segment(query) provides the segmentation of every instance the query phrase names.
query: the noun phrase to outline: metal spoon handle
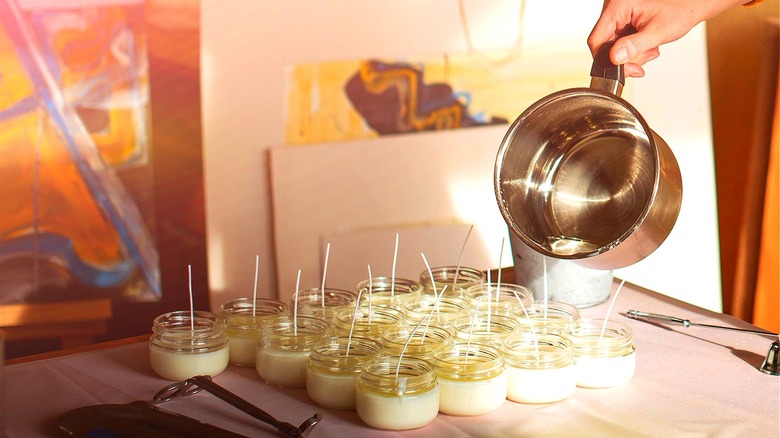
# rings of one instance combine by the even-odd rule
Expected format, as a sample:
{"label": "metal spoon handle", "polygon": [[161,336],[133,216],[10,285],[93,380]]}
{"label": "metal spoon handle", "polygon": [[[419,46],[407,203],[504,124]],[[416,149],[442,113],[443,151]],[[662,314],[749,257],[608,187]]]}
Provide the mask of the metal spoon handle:
{"label": "metal spoon handle", "polygon": [[777,336],[777,334],[761,330],[757,330],[733,327],[728,326],[714,325],[698,323],[694,323],[687,319],[671,316],[633,310],[630,310],[625,313],[631,318],[641,320],[654,320],[680,324],[686,327],[694,326],[745,332],[763,335]]}

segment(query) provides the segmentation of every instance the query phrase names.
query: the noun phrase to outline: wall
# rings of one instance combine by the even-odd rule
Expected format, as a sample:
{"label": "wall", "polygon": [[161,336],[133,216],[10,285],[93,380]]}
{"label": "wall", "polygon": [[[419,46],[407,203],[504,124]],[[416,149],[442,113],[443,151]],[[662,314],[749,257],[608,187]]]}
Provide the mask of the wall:
{"label": "wall", "polygon": [[[212,307],[231,298],[252,294],[256,254],[260,256],[259,295],[276,296],[277,284],[267,151],[284,143],[285,67],[299,63],[374,57],[396,59],[468,51],[457,3],[447,0],[376,2],[334,0],[324,3],[299,0],[282,2],[266,1],[202,0],[202,88],[209,267]],[[663,50],[663,56],[647,68],[648,77],[630,82],[624,95],[672,147],[684,172],[685,198],[679,222],[666,244],[644,261],[617,274],[641,285],[716,310],[720,309],[720,281],[704,38],[702,25],[681,40]],[[483,51],[511,48],[521,26],[524,32],[522,51],[550,51],[550,69],[557,57],[582,63],[583,86],[587,86],[590,57],[585,41],[602,5],[597,1],[498,1],[487,3],[464,0],[473,46]],[[517,19],[520,4],[526,4],[522,23]],[[493,168],[483,170],[482,177],[491,177]],[[550,91],[541,89],[539,98]]]}

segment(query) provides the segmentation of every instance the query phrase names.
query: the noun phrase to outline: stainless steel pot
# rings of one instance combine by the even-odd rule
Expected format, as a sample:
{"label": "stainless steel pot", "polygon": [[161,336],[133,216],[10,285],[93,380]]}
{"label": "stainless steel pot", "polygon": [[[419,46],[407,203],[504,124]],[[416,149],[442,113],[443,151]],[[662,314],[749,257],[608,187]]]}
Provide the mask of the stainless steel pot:
{"label": "stainless steel pot", "polygon": [[522,113],[510,127],[501,144],[495,164],[494,186],[499,208],[510,229],[522,242],[543,255],[559,259],[570,259],[586,267],[609,270],[624,267],[642,260],[660,246],[670,233],[677,219],[682,199],[682,182],[678,164],[668,145],[651,129],[637,110],[620,96],[625,80],[622,66],[613,66],[608,57],[610,42],[599,49],[593,63],[590,88],[567,89],[542,98]]}

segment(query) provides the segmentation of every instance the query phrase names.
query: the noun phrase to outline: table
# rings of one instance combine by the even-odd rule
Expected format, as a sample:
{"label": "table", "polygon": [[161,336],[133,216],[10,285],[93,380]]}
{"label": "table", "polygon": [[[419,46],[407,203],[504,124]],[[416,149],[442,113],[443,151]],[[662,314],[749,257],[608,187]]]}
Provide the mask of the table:
{"label": "table", "polygon": [[[664,326],[627,318],[622,314],[631,309],[683,317],[695,322],[749,328],[756,328],[733,317],[708,311],[626,283],[615,302],[611,317],[631,327],[637,352],[637,368],[634,378],[622,386],[605,389],[577,388],[570,398],[553,404],[530,405],[507,401],[496,411],[479,417],[457,417],[440,414],[431,424],[419,429],[401,432],[375,430],[365,426],[354,411],[339,411],[319,407],[308,398],[305,389],[276,388],[262,382],[255,369],[232,366],[213,380],[220,385],[262,408],[283,421],[298,425],[315,412],[320,412],[325,416],[310,437],[440,437],[520,436],[637,437],[671,436],[776,437],[780,435],[780,377],[764,374],[758,370],[773,338],[762,335],[697,327]],[[95,349],[4,366],[3,428],[8,437],[57,436],[56,421],[61,414],[79,407],[103,403],[125,404],[137,400],[149,401],[158,390],[171,383],[155,375],[149,365],[147,344],[142,338],[124,345]],[[250,436],[278,436],[271,427],[257,421],[206,392],[162,404],[163,409],[184,414],[235,432]],[[605,317],[608,303],[580,310],[583,317]]]}

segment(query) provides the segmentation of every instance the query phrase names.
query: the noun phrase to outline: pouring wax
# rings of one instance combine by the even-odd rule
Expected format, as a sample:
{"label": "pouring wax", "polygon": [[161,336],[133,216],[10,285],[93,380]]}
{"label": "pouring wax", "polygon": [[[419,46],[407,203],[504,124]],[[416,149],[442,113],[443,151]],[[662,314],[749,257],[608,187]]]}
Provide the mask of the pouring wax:
{"label": "pouring wax", "polygon": [[383,350],[380,343],[371,339],[356,337],[332,337],[320,339],[312,345],[307,369],[306,380],[307,393],[314,402],[324,407],[336,409],[355,409],[355,404],[357,379],[361,372],[363,364],[370,360],[381,356]]}
{"label": "pouring wax", "polygon": [[289,314],[289,306],[281,301],[272,299],[260,298],[253,300],[249,298],[239,298],[222,304],[219,309],[219,314],[225,318],[229,340],[229,362],[234,365],[245,366],[255,366],[257,344],[259,339],[263,322],[274,316],[281,316]]}
{"label": "pouring wax", "polygon": [[565,328],[564,336],[572,342],[577,374],[577,386],[588,388],[603,388],[612,387],[625,383],[633,377],[636,367],[636,353],[631,330],[628,326],[615,321],[609,320],[604,327],[604,319],[582,319],[572,323]]}
{"label": "pouring wax", "polygon": [[268,320],[263,326],[260,343],[258,342],[256,352],[256,370],[266,383],[284,387],[298,387],[302,388],[306,386],[306,371],[311,348],[314,343],[327,335],[330,328],[328,322],[322,319],[310,317],[301,317],[279,316]]}
{"label": "pouring wax", "polygon": [[577,380],[577,375],[574,363],[573,350],[571,342],[561,336],[546,334],[535,336],[530,333],[525,332],[512,335],[504,340],[504,351],[506,363],[506,371],[508,375],[508,386],[507,399],[513,401],[521,403],[549,403],[561,400],[570,396],[576,388]]}
{"label": "pouring wax", "polygon": [[461,416],[472,416],[486,414],[499,408],[506,399],[508,386],[507,375],[504,371],[504,357],[500,351],[488,345],[478,344],[455,343],[448,347],[440,348],[434,352],[434,364],[440,388],[440,402],[439,411],[445,414]]}
{"label": "pouring wax", "polygon": [[228,366],[229,351],[225,320],[222,316],[206,311],[176,311],[163,314],[155,318],[149,345],[150,363],[153,370],[159,375],[170,380],[183,380],[196,375],[218,375]]}
{"label": "pouring wax", "polygon": [[418,428],[427,425],[435,419],[438,413],[440,396],[434,366],[429,362],[416,358],[393,356],[383,356],[366,362],[358,379],[356,393],[356,411],[361,420],[372,428],[391,430],[405,430]]}

